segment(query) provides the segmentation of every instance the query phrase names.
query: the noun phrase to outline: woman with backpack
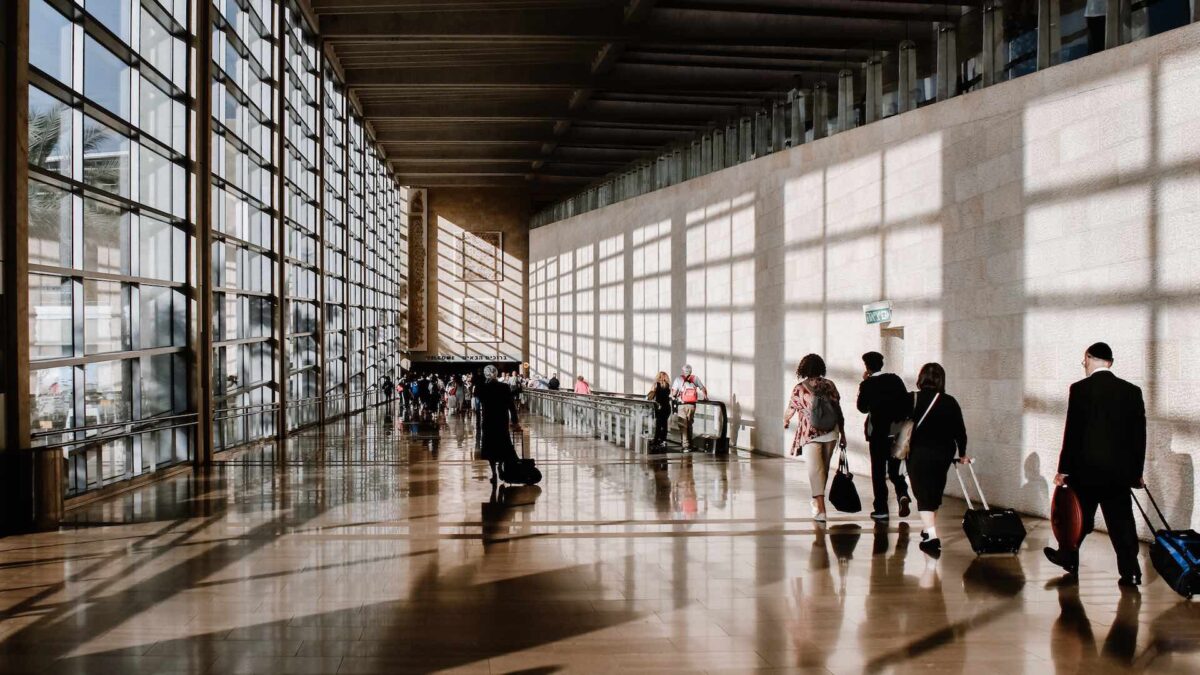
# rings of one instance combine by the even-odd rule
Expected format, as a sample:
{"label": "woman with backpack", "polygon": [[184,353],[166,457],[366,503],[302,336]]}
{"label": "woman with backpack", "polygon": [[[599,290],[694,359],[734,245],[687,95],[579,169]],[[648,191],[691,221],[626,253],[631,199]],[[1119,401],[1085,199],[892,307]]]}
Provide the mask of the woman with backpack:
{"label": "woman with backpack", "polygon": [[967,436],[961,408],[955,398],[945,393],[946,373],[939,363],[926,363],[920,371],[917,380],[918,390],[911,401],[914,406],[909,416],[915,423],[911,434],[906,462],[913,493],[923,526],[919,548],[934,558],[940,556],[941,543],[936,530],[936,514],[941,505],[949,468],[953,462],[970,463],[970,459],[966,456]]}
{"label": "woman with backpack", "polygon": [[799,414],[799,423],[788,455],[794,457],[805,453],[812,497],[812,511],[814,520],[820,523],[826,522],[825,490],[828,480],[830,462],[836,445],[844,451],[847,444],[839,393],[834,383],[826,378],[826,365],[822,358],[815,354],[808,354],[800,362],[796,371],[799,381],[793,390],[784,420],[784,429],[789,428],[793,415]]}

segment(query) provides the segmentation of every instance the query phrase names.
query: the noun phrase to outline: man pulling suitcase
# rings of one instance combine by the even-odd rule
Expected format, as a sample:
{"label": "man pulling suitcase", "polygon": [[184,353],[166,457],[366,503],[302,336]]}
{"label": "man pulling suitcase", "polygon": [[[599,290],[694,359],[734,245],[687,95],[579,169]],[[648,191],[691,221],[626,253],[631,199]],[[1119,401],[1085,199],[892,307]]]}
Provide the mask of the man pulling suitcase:
{"label": "man pulling suitcase", "polygon": [[[1086,349],[1082,364],[1087,377],[1071,386],[1063,442],[1055,485],[1070,485],[1078,497],[1082,518],[1082,532],[1078,544],[1093,530],[1096,509],[1102,509],[1118,562],[1119,586],[1135,587],[1141,584],[1141,571],[1138,559],[1139,546],[1129,489],[1144,487],[1143,474],[1146,446],[1146,422],[1144,402],[1140,388],[1117,377],[1112,371],[1113,353],[1107,344],[1099,342]],[[1074,576],[1078,571],[1078,547],[1067,543],[1058,549],[1048,547],[1043,551],[1048,559]]]}

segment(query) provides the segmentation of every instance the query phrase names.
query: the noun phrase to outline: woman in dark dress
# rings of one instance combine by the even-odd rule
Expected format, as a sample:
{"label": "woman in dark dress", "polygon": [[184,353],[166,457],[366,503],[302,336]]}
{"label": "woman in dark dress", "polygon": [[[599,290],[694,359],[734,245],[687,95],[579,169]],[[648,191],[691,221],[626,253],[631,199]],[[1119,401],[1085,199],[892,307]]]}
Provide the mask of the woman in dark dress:
{"label": "woman in dark dress", "polygon": [[922,524],[920,549],[933,557],[939,557],[941,550],[941,543],[936,530],[936,514],[941,505],[950,466],[953,462],[966,463],[972,461],[966,456],[967,436],[961,409],[955,398],[945,393],[946,374],[943,367],[936,363],[929,363],[922,367],[917,380],[918,391],[915,396],[915,405],[910,416],[915,425],[911,438],[907,467]]}
{"label": "woman in dark dress", "polygon": [[484,370],[485,382],[475,385],[475,396],[480,406],[480,412],[477,424],[481,452],[481,456],[489,462],[492,482],[498,482],[497,464],[516,459],[516,452],[510,436],[510,416],[512,430],[519,432],[518,413],[510,387],[497,379],[497,368],[489,364]]}
{"label": "woman in dark dress", "polygon": [[671,384],[668,374],[664,371],[660,371],[654,384],[648,394],[647,399],[653,401],[657,404],[655,422],[656,421],[653,445],[658,447],[665,446],[668,423],[671,413]]}

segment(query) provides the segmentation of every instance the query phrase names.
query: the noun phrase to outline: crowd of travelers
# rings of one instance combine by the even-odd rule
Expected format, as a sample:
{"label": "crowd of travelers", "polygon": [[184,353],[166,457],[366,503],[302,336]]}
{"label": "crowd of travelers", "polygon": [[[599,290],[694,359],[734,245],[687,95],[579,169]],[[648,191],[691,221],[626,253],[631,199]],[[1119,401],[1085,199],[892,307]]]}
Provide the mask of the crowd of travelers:
{"label": "crowd of travelers", "polygon": [[[872,499],[871,519],[882,522],[890,519],[888,483],[895,493],[899,518],[910,517],[914,503],[921,525],[919,549],[935,559],[942,553],[937,519],[951,466],[969,464],[967,427],[958,400],[947,391],[947,372],[940,363],[926,363],[919,371],[912,392],[899,375],[885,371],[884,355],[874,351],[863,354],[855,406],[865,417],[863,432],[869,449]],[[1045,557],[1071,574],[1077,574],[1079,545],[1094,528],[1095,512],[1102,509],[1117,556],[1121,586],[1139,586],[1138,542],[1129,489],[1143,487],[1147,420],[1141,390],[1112,373],[1113,353],[1108,345],[1099,341],[1086,349],[1081,364],[1086,378],[1071,386],[1063,445],[1054,483],[1071,488],[1079,507],[1078,532],[1057,549],[1045,548]],[[442,415],[475,415],[478,446],[497,480],[497,465],[518,462],[509,432],[519,430],[518,411],[524,389],[562,391],[558,373],[547,378],[500,371],[489,365],[480,373],[465,376],[407,373],[396,383],[385,377],[388,400],[397,391],[406,415],[425,420]],[[826,523],[831,466],[846,467],[847,435],[841,395],[820,355],[810,353],[800,360],[783,420],[785,430],[797,421],[786,455],[805,458],[814,522]],[[659,372],[645,397],[657,405],[652,450],[665,450],[670,420],[676,417],[684,451],[695,450],[693,429],[697,404],[708,399],[708,389],[689,364],[672,380],[666,371]],[[583,375],[577,375],[573,389],[575,395],[592,395],[592,386]]]}

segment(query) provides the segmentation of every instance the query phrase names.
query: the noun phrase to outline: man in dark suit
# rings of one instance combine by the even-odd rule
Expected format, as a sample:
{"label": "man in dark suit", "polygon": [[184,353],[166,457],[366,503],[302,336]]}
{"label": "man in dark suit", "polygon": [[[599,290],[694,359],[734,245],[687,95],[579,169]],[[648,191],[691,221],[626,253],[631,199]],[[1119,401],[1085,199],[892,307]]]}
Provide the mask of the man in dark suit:
{"label": "man in dark suit", "polygon": [[910,513],[910,500],[906,478],[900,474],[900,461],[893,458],[891,454],[893,439],[892,423],[905,418],[906,405],[911,405],[911,399],[901,378],[895,374],[882,372],[884,361],[883,355],[877,352],[869,352],[861,356],[865,367],[857,398],[857,410],[867,414],[865,429],[869,446],[874,502],[871,517],[877,521],[885,521],[889,518],[887,478],[893,483],[897,496],[900,517],[907,517]]}
{"label": "man in dark suit", "polygon": [[[1087,349],[1082,363],[1087,377],[1071,386],[1063,442],[1055,485],[1068,485],[1076,492],[1082,512],[1082,539],[1093,530],[1096,508],[1102,510],[1118,560],[1119,584],[1126,587],[1138,586],[1142,581],[1138,558],[1139,545],[1129,489],[1143,487],[1143,472],[1146,449],[1146,420],[1143,396],[1140,388],[1115,376],[1112,372],[1113,354],[1108,344],[1098,342]],[[1078,550],[1057,550],[1047,547],[1044,552],[1048,559],[1074,575],[1078,569]]]}

